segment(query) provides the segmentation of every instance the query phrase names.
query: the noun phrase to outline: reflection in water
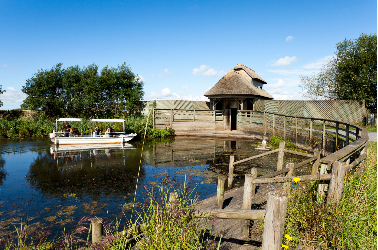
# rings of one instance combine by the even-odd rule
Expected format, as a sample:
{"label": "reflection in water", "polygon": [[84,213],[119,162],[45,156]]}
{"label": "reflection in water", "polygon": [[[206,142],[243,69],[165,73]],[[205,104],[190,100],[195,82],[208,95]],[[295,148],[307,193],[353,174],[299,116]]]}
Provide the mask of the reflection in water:
{"label": "reflection in water", "polygon": [[7,173],[5,169],[4,170],[5,161],[2,156],[1,154],[0,157],[0,186],[2,186],[4,181],[5,181]]}
{"label": "reflection in water", "polygon": [[[124,219],[128,219],[131,211],[127,209],[133,200],[140,161],[142,164],[137,192],[136,201],[142,203],[147,197],[143,187],[149,188],[159,182],[165,177],[173,178],[180,182],[184,181],[185,175],[192,175],[191,179],[196,185],[200,200],[216,194],[217,178],[221,176],[228,176],[228,166],[230,155],[235,155],[235,161],[262,153],[253,149],[256,141],[240,140],[231,140],[189,137],[176,137],[168,140],[146,142],[141,153],[141,142],[136,142],[131,145],[125,144],[123,148],[119,145],[103,146],[52,146],[50,141],[0,141],[0,181],[1,186],[0,197],[0,237],[8,230],[14,231],[12,223],[29,218],[34,223],[38,223],[45,226],[53,224],[56,232],[60,232],[85,216],[94,216],[106,218],[113,220],[115,216],[120,216]],[[249,173],[252,167],[258,168],[258,176],[275,170],[276,166],[277,155],[273,154],[268,156],[238,165],[234,171],[235,177],[232,185],[242,185],[245,173]],[[297,162],[301,160],[286,154],[284,161]],[[10,176],[5,179],[5,172]]]}
{"label": "reflection in water", "polygon": [[[113,195],[121,195],[129,193],[134,190],[138,168],[136,167],[141,156],[132,152],[136,152],[132,150],[125,152],[124,149],[136,149],[132,145],[128,144],[129,146],[123,148],[119,147],[112,147],[108,148],[104,147],[84,146],[77,147],[73,146],[56,147],[50,148],[49,152],[40,152],[34,161],[30,166],[27,178],[31,186],[40,192],[45,195],[57,195],[65,193],[73,193],[78,197],[86,196],[92,199],[96,199]],[[144,175],[143,169],[141,169],[140,176]],[[114,151],[118,148],[120,150]]]}

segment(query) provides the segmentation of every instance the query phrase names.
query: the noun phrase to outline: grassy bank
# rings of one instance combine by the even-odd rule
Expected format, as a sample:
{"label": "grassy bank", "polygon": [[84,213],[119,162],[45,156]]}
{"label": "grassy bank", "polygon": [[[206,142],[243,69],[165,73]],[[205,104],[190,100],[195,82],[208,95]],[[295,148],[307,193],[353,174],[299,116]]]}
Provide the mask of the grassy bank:
{"label": "grassy bank", "polygon": [[305,184],[300,188],[294,189],[289,200],[285,226],[285,233],[289,236],[284,240],[289,249],[294,249],[298,244],[302,244],[310,249],[377,249],[377,176],[377,143],[373,142],[368,142],[368,158],[355,169],[350,172],[346,175],[343,193],[339,205],[335,206],[327,206],[322,202],[318,202],[316,197],[317,189],[317,183],[311,183]]}
{"label": "grassy bank", "polygon": [[[48,137],[51,132],[56,129],[56,124],[55,119],[48,118],[48,117],[36,114],[31,120],[24,117],[13,119],[0,119],[0,136],[3,138],[18,138],[41,137]],[[90,134],[93,128],[98,125],[101,131],[106,131],[106,127],[111,127],[118,131],[122,131],[122,123],[94,123],[90,124],[88,119],[81,122],[69,122],[72,128],[76,127],[84,134]],[[129,116],[125,118],[125,126],[126,132],[132,133],[130,132],[136,133],[142,137],[144,133],[147,120],[147,117],[143,116]],[[149,119],[146,137],[149,138],[162,138],[174,135],[174,130],[170,128],[160,129],[153,128],[152,119]],[[63,123],[58,124],[58,131],[61,130]]]}

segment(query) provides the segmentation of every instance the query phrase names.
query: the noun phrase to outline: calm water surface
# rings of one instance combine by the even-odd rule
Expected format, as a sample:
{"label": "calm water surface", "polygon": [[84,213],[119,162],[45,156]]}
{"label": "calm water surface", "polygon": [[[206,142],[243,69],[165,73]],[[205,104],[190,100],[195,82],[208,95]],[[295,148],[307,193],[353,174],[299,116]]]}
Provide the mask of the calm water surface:
{"label": "calm water surface", "polygon": [[[53,225],[52,232],[57,233],[74,225],[83,217],[104,217],[108,222],[117,218],[127,220],[131,213],[128,205],[133,202],[139,166],[142,161],[136,199],[136,202],[143,202],[147,197],[144,187],[150,188],[167,176],[182,183],[185,177],[191,175],[191,184],[195,187],[201,200],[216,194],[217,177],[228,174],[229,154],[235,154],[235,160],[246,158],[262,152],[254,150],[256,141],[237,140],[233,141],[220,139],[207,139],[191,137],[177,137],[162,141],[154,141],[146,142],[142,151],[142,142],[135,142],[128,144],[123,148],[118,145],[106,148],[99,148],[80,146],[64,146],[56,147],[48,140],[0,140],[0,229],[0,236],[6,235],[8,231],[14,231],[14,225],[19,225],[20,221],[28,220],[31,226],[43,226]],[[249,172],[251,167],[257,167],[260,175],[276,169],[276,153],[267,157],[261,158],[238,166],[235,171],[236,176],[233,185],[242,185],[244,174]],[[301,158],[291,158],[285,155],[285,161],[299,162]]]}

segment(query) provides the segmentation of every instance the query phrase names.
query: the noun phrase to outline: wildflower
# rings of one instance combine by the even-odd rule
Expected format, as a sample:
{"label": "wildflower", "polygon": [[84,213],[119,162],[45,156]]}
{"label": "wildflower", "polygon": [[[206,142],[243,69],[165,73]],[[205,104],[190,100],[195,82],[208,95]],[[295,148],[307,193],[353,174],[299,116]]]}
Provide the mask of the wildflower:
{"label": "wildflower", "polygon": [[288,196],[289,199],[291,196]]}
{"label": "wildflower", "polygon": [[293,180],[295,183],[298,183],[301,179],[297,177],[294,177]]}
{"label": "wildflower", "polygon": [[282,246],[283,248],[288,249],[289,247],[289,246],[282,244]]}
{"label": "wildflower", "polygon": [[289,241],[292,241],[292,237],[287,234],[285,234],[285,238]]}

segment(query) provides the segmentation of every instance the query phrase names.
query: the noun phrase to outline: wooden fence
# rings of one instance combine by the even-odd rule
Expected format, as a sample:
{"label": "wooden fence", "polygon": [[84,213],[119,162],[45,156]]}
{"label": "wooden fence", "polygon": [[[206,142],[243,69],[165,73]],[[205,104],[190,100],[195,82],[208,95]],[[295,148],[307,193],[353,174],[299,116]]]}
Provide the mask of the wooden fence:
{"label": "wooden fence", "polygon": [[[280,134],[285,139],[298,144],[302,142],[300,137],[304,135],[309,137],[309,141],[314,138],[317,133],[321,135],[322,141],[314,150],[313,155],[285,149],[285,141],[281,141],[278,149],[270,151],[234,162],[234,155],[230,156],[228,176],[224,176],[218,179],[217,194],[217,209],[209,209],[193,210],[195,217],[204,217],[215,216],[222,219],[264,220],[264,227],[262,249],[281,249],[287,205],[287,197],[291,189],[291,182],[304,181],[321,181],[318,186],[318,199],[329,204],[337,204],[342,196],[345,174],[366,158],[366,148],[369,137],[367,130],[355,125],[339,121],[314,118],[290,116],[266,112],[250,111],[240,111],[238,115],[239,124],[248,128],[255,128],[263,135],[271,135]],[[277,152],[277,171],[258,177],[257,168],[251,168],[251,174],[246,174],[244,187],[243,202],[240,209],[223,209],[225,182],[228,178],[228,186],[232,188],[233,173],[238,164],[266,156]],[[257,184],[267,184],[270,183],[284,183],[284,192],[269,192],[265,210],[251,210],[252,202]],[[194,122],[198,119],[208,119],[210,112],[214,120],[210,121],[215,123],[217,118],[216,111],[207,111],[207,118],[201,117],[198,112],[190,111],[177,112],[173,109],[164,113],[159,113],[157,117],[171,117],[166,119],[171,122],[189,120]],[[285,153],[295,154],[308,157],[308,159],[297,164],[289,163],[283,169]],[[325,155],[325,140],[327,133],[334,134],[336,145],[333,151]],[[93,219],[92,226],[93,230],[92,237],[93,242],[98,241],[102,234],[102,224]],[[312,163],[311,175],[295,176],[295,170]],[[339,136],[344,138],[343,148],[339,149],[338,145]],[[244,223],[243,233],[248,232],[248,223]],[[332,125],[334,132],[325,130]],[[169,199],[173,202],[175,195],[171,194]],[[289,134],[295,130],[294,136]],[[321,159],[321,152],[325,157]],[[344,131],[345,135],[339,132]]]}

